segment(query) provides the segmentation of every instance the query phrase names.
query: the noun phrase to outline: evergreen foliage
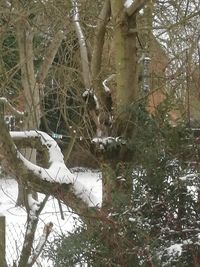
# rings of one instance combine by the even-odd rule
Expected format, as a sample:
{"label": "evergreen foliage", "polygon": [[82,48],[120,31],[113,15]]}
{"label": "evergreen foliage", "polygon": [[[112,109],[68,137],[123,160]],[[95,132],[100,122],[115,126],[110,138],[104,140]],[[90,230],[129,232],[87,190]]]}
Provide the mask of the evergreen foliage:
{"label": "evergreen foliage", "polygon": [[73,233],[58,240],[50,257],[55,260],[55,266],[75,266],[84,262],[88,262],[88,266],[154,266],[186,266],[195,266],[195,260],[199,254],[199,248],[198,237],[200,229],[199,204],[199,182],[198,167],[191,165],[191,160],[198,162],[200,149],[197,139],[194,136],[192,130],[183,122],[178,123],[176,127],[171,126],[170,121],[165,118],[167,114],[168,108],[163,104],[159,111],[159,117],[150,115],[141,104],[133,111],[136,121],[134,134],[127,144],[133,153],[133,157],[129,165],[125,171],[130,174],[133,181],[133,190],[130,202],[125,201],[110,211],[109,216],[105,221],[99,218],[87,226],[82,226]]}

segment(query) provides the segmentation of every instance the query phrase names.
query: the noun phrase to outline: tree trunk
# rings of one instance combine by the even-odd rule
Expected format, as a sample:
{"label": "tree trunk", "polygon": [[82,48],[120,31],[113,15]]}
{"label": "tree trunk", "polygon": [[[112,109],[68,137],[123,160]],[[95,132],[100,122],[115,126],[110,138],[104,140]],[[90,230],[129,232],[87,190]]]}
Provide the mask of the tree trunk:
{"label": "tree trunk", "polygon": [[[34,59],[33,50],[33,35],[34,37],[33,31],[26,19],[20,19],[16,27],[16,32],[19,50],[20,61],[21,73],[21,79],[23,88],[23,92],[25,101],[25,108],[27,115],[24,122],[24,130],[38,129],[40,121],[40,105],[39,86],[36,82],[34,70],[33,57]],[[36,163],[36,150],[28,148],[21,151],[26,158],[33,163]],[[24,205],[24,195],[22,185],[20,181],[18,184],[19,189],[18,192],[18,196],[16,205]],[[35,197],[37,195],[34,193]]]}
{"label": "tree trunk", "polygon": [[[136,33],[136,14],[128,16],[125,12],[121,12],[124,10],[123,0],[111,0],[111,10],[114,26],[114,33],[115,55],[117,79],[117,85],[114,102],[115,104],[115,117],[117,121],[116,126],[115,124],[117,134],[129,136],[133,133],[133,124],[129,124],[130,105],[136,100],[138,92],[137,87],[138,80],[137,65]],[[125,160],[124,153],[120,150],[122,163],[117,163],[119,160],[115,154],[111,162],[103,164],[102,171],[103,175],[103,205],[107,207],[118,206],[124,201],[126,202],[131,200],[132,185],[131,174],[127,172],[123,162]],[[127,147],[126,150],[127,155]]]}
{"label": "tree trunk", "polygon": [[6,242],[5,237],[6,239],[5,224],[5,217],[0,214],[0,265],[1,267],[5,267],[7,266],[6,261]]}
{"label": "tree trunk", "polygon": [[31,254],[32,246],[38,222],[38,218],[36,216],[34,219],[29,217],[31,216],[29,214],[27,220],[29,224],[29,227],[27,227],[25,235],[24,244],[23,248],[25,247],[22,252],[20,256],[18,267],[29,267],[28,260]]}
{"label": "tree trunk", "polygon": [[33,59],[34,59],[33,50],[33,38],[34,34],[32,29],[26,20],[20,20],[17,25],[16,29],[20,60],[21,74],[21,79],[23,88],[23,92],[25,100],[25,108],[27,113],[27,117],[25,121],[24,128],[30,130],[39,128],[40,116],[40,103],[39,90],[39,86],[36,82],[36,78],[35,77]]}
{"label": "tree trunk", "polygon": [[138,75],[137,72],[137,59],[136,36],[136,14],[129,16],[124,12],[121,12],[124,8],[122,0],[111,0],[111,7],[112,15],[114,26],[114,36],[115,52],[115,56],[117,79],[117,85],[115,99],[115,112],[116,116],[122,116],[122,114],[126,113],[126,108],[130,106],[130,104],[134,102],[137,96],[138,91],[137,88]]}
{"label": "tree trunk", "polygon": [[101,108],[107,108],[106,101],[107,96],[106,95],[104,90],[102,90],[101,67],[102,61],[103,49],[105,38],[106,30],[106,26],[109,20],[111,13],[110,6],[110,2],[109,0],[105,0],[103,7],[99,15],[98,20],[97,27],[95,31],[94,45],[92,56],[91,65],[92,81],[92,85],[98,98],[99,103],[100,101]]}
{"label": "tree trunk", "polygon": [[102,204],[103,208],[118,210],[121,206],[125,206],[130,204],[132,196],[132,169],[129,165],[128,163],[122,162],[117,163],[104,162],[101,167],[102,175],[102,186],[103,190],[102,195]]}

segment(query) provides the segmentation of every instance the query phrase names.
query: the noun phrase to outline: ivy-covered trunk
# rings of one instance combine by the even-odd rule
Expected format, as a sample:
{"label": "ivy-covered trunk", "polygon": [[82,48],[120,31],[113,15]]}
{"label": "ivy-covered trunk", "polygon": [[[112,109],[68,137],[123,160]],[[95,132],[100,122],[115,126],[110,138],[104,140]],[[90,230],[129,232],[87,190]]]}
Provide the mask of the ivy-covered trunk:
{"label": "ivy-covered trunk", "polygon": [[113,164],[108,162],[102,164],[101,168],[102,172],[102,177],[103,189],[102,196],[103,196],[102,200],[102,205],[103,209],[115,211],[120,208],[124,206],[127,206],[131,204],[132,192],[132,179],[131,168],[129,165],[129,163],[121,162]]}

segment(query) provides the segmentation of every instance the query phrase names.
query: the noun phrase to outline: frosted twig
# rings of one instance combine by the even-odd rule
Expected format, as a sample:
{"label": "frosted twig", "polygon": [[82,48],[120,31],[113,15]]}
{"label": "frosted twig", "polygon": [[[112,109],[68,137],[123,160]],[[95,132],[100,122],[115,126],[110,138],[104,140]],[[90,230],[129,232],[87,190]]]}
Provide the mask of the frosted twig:
{"label": "frosted twig", "polygon": [[107,82],[111,81],[116,75],[117,74],[111,74],[109,77],[102,82],[105,92],[110,93],[110,89],[107,85]]}

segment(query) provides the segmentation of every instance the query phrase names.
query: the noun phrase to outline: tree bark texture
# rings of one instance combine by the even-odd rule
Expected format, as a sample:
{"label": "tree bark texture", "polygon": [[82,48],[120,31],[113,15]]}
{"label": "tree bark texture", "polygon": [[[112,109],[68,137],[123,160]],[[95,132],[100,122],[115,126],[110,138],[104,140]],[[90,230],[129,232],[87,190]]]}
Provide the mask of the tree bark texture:
{"label": "tree bark texture", "polygon": [[33,38],[34,34],[32,29],[26,20],[22,19],[18,21],[16,27],[16,31],[19,50],[20,61],[21,73],[21,78],[23,89],[23,93],[25,98],[26,110],[28,115],[25,121],[24,125],[25,129],[38,129],[40,121],[41,114],[40,113],[40,102],[39,87],[36,82],[33,61],[34,57],[33,52]]}
{"label": "tree bark texture", "polygon": [[136,100],[138,91],[137,88],[137,57],[136,36],[136,32],[133,30],[136,30],[136,14],[129,16],[124,12],[123,0],[111,0],[111,7],[112,17],[114,25],[114,33],[115,55],[115,59],[117,78],[117,85],[115,99],[115,112],[117,116],[123,113],[128,106]]}
{"label": "tree bark texture", "polygon": [[95,31],[94,46],[92,56],[91,66],[92,80],[92,84],[94,88],[95,92],[102,107],[106,108],[106,97],[105,92],[102,88],[101,79],[101,67],[103,51],[104,42],[105,40],[106,26],[109,20],[111,13],[110,5],[110,1],[106,0],[104,3],[103,7],[99,15],[97,23],[97,27]]}
{"label": "tree bark texture", "polygon": [[5,220],[5,216],[2,216],[0,213],[0,265],[1,267],[5,267],[7,266],[6,261],[6,237]]}
{"label": "tree bark texture", "polygon": [[6,127],[4,120],[0,116],[0,126],[1,130],[0,141],[0,163],[3,168],[10,174],[17,179],[20,179],[22,183],[38,192],[40,192],[47,195],[51,195],[59,199],[76,211],[79,214],[83,214],[84,212],[88,213],[88,205],[81,200],[81,199],[77,197],[73,190],[73,184],[68,184],[56,182],[50,182],[46,180],[41,179],[37,174],[31,171],[24,165],[23,161],[19,158],[17,149]]}

